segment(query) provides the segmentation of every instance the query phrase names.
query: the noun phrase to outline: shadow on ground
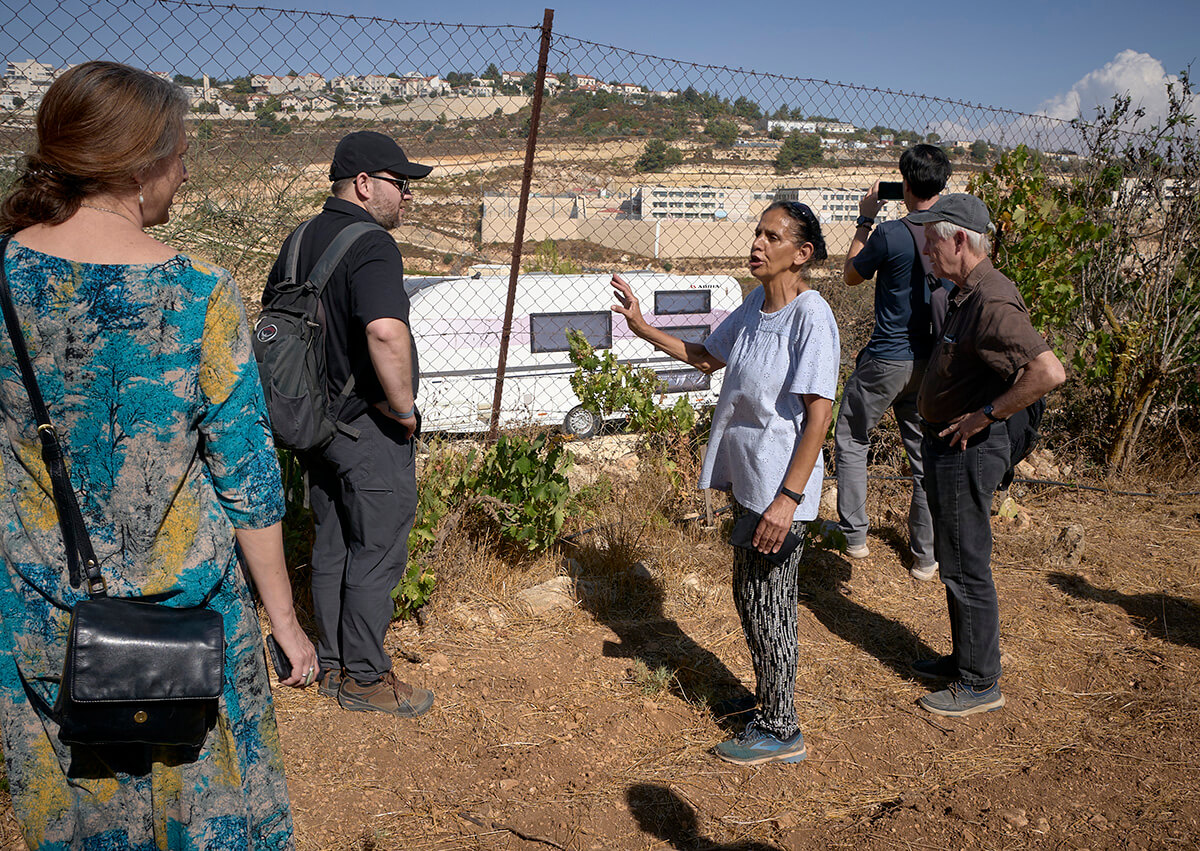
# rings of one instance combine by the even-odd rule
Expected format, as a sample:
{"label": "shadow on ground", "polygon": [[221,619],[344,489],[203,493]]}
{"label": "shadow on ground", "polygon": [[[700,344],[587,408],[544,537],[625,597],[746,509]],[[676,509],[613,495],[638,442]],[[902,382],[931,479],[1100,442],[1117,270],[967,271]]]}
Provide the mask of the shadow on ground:
{"label": "shadow on ground", "polygon": [[816,551],[806,554],[799,577],[800,602],[829,630],[844,640],[857,646],[906,679],[916,680],[910,669],[913,659],[934,657],[940,655],[909,627],[863,605],[847,596],[848,584],[851,574],[850,564],[843,555],[826,551]]}
{"label": "shadow on ground", "polygon": [[652,784],[636,784],[628,788],[626,797],[631,813],[643,831],[656,837],[681,851],[780,851],[778,846],[755,841],[742,841],[731,843],[719,843],[701,835],[695,810],[668,787]]}
{"label": "shadow on ground", "polygon": [[1048,574],[1050,584],[1072,597],[1122,607],[1133,621],[1148,633],[1166,641],[1185,646],[1200,648],[1200,607],[1191,601],[1164,593],[1126,594],[1116,590],[1101,588],[1079,575],[1057,572]]}
{"label": "shadow on ground", "polygon": [[602,653],[607,657],[640,660],[651,673],[663,669],[675,673],[670,685],[671,692],[688,703],[706,706],[717,724],[727,731],[737,732],[749,718],[744,708],[754,705],[754,695],[724,663],[719,657],[696,642],[664,610],[664,591],[652,575],[639,564],[614,562],[604,549],[581,545],[575,555],[583,567],[576,581],[576,593],[583,609],[616,633],[620,641],[604,641]]}

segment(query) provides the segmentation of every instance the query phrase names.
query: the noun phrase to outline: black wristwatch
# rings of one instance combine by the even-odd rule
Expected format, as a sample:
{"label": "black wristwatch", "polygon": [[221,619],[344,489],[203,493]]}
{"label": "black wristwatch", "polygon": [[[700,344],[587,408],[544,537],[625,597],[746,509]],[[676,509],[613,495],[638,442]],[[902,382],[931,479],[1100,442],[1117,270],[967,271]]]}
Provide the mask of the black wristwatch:
{"label": "black wristwatch", "polygon": [[860,215],[856,221],[856,227],[865,227],[870,228],[875,224],[875,219],[871,217]]}
{"label": "black wristwatch", "polygon": [[990,403],[982,408],[982,412],[991,422],[996,423],[1001,422],[1005,419],[994,415],[994,405]]}
{"label": "black wristwatch", "polygon": [[804,496],[802,493],[798,493],[786,487],[780,487],[780,493],[796,502],[798,506],[803,500]]}

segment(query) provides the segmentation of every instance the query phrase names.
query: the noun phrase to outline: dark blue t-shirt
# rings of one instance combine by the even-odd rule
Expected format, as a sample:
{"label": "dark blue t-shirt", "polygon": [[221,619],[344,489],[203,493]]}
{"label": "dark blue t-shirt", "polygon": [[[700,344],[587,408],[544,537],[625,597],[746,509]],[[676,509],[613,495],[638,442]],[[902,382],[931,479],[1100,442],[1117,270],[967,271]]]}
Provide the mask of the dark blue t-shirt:
{"label": "dark blue t-shirt", "polygon": [[873,357],[885,360],[923,360],[928,358],[933,346],[929,289],[925,282],[924,268],[916,252],[915,240],[903,220],[884,222],[874,230],[863,249],[852,261],[855,269],[865,279],[876,278],[875,293],[875,326],[865,350]]}

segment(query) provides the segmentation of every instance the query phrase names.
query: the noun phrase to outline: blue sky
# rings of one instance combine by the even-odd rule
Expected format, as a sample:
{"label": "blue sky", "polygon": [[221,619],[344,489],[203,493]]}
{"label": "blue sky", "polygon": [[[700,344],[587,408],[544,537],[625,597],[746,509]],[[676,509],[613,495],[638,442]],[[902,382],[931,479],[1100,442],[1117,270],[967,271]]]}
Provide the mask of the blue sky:
{"label": "blue sky", "polygon": [[[889,0],[752,4],[711,0],[605,0],[557,4],[554,27],[559,34],[670,59],[887,89],[1028,112],[1044,110],[1058,118],[1088,117],[1118,89],[1162,99],[1163,79],[1196,62],[1200,54],[1200,0],[1095,0],[1010,0],[955,9],[951,4],[905,4]],[[0,57],[66,64],[106,56],[160,70],[284,73],[289,67],[337,74],[354,53],[353,68],[410,70],[416,63],[404,64],[434,45],[410,29],[413,42],[397,43],[388,27],[357,28],[350,22],[332,27],[329,19],[307,18],[302,27],[287,26],[281,15],[207,12],[144,0],[20,0],[0,8]],[[438,4],[385,2],[381,0],[264,0],[271,7],[398,20],[531,27],[541,24],[545,3],[528,0],[446,0]],[[481,71],[488,58],[481,50],[456,69]],[[454,67],[421,67],[424,73],[444,73]],[[508,46],[494,41],[482,46],[491,52]]]}
{"label": "blue sky", "polygon": [[[1200,58],[1200,2],[1196,0],[1085,1],[1077,0],[1005,0],[1001,3],[939,4],[871,0],[743,4],[708,0],[655,2],[651,0],[554,3],[556,32],[668,58],[906,91],[1025,111],[1037,110],[1046,100],[1065,94],[1078,81],[1126,50],[1151,55],[1172,75]],[[342,5],[323,0],[299,0],[295,8],[405,19],[424,19],[481,24],[540,25],[546,2],[506,1],[457,0],[427,5],[361,0]]]}

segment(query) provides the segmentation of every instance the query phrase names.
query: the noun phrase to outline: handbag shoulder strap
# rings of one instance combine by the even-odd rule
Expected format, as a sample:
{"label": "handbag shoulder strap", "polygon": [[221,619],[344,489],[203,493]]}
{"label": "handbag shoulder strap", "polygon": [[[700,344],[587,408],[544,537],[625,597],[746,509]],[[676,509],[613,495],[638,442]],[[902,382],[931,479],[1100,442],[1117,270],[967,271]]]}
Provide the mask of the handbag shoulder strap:
{"label": "handbag shoulder strap", "polygon": [[69,578],[72,585],[78,587],[83,581],[82,565],[87,577],[87,590],[90,597],[106,596],[107,592],[78,503],[67,473],[64,456],[54,427],[50,420],[25,343],[8,284],[4,260],[11,234],[5,234],[0,240],[0,304],[22,377],[37,422],[43,460],[51,479],[53,497],[58,513],[67,556]]}

